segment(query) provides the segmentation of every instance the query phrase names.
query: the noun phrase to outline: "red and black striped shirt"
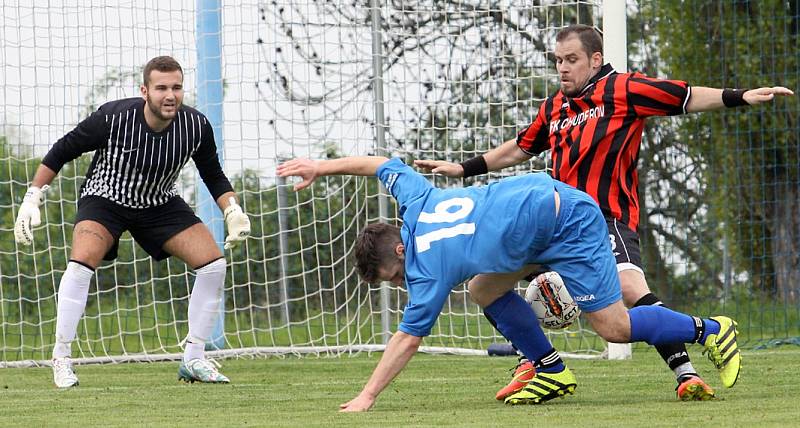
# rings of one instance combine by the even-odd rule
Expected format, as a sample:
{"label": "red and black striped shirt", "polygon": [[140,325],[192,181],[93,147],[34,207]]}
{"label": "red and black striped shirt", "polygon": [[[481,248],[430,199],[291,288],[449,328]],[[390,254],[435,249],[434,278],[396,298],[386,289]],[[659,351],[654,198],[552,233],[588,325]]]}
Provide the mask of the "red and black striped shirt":
{"label": "red and black striped shirt", "polygon": [[636,231],[639,223],[638,181],[637,166],[645,119],[650,116],[676,115],[685,113],[691,90],[687,82],[649,78],[639,73],[618,73],[606,63],[576,98],[567,97],[560,91],[545,100],[533,122],[518,134],[517,143],[520,149],[532,155],[551,149],[552,165],[554,178],[586,192],[598,202],[604,215],[616,218]]}

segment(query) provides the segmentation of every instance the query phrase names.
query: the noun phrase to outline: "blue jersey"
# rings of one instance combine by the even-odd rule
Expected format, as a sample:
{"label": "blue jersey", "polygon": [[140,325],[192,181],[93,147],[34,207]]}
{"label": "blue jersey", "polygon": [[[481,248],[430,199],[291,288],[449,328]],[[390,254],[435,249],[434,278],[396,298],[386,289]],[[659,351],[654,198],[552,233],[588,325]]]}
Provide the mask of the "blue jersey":
{"label": "blue jersey", "polygon": [[526,264],[535,263],[539,254],[547,248],[554,233],[556,215],[553,179],[545,173],[529,174],[505,179],[487,186],[441,189],[435,187],[424,177],[398,159],[391,159],[380,166],[376,174],[397,201],[403,222],[401,234],[405,250],[405,281],[408,294],[408,301],[399,330],[415,336],[428,336],[449,294],[454,287],[476,274],[485,273],[506,273],[518,271]]}

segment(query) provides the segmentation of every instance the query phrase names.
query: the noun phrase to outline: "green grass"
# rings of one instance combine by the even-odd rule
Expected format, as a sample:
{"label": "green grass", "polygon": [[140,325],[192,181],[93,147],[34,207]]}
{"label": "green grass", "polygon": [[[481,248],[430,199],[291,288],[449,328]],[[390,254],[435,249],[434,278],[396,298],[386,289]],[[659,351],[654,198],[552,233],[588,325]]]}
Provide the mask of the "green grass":
{"label": "green grass", "polygon": [[[109,304],[100,309],[95,305],[88,308],[78,327],[78,340],[73,344],[74,356],[102,356],[129,353],[180,353],[179,343],[188,331],[184,308],[177,311],[165,303],[156,305],[121,307]],[[244,311],[226,315],[227,339],[232,347],[279,346],[302,345],[325,346],[331,344],[380,343],[380,317],[370,312],[370,307],[361,307],[358,312],[347,313],[350,318],[330,312],[304,314],[305,323],[298,323],[295,319],[290,327],[270,322],[264,310]],[[55,337],[55,307],[53,302],[42,303],[40,312],[47,321],[42,324],[38,316],[30,315],[23,323],[13,319],[0,327],[0,361],[37,360],[49,359]],[[459,347],[484,350],[493,342],[502,341],[499,335],[483,316],[476,313],[469,315],[441,315],[430,336],[426,340],[427,346]],[[556,348],[564,352],[576,352],[580,350],[602,351],[606,345],[595,334],[582,336],[560,331],[552,333],[551,340]],[[401,319],[396,314],[389,325],[396,325]]]}
{"label": "green grass", "polygon": [[[102,356],[129,353],[151,353],[180,352],[178,344],[188,332],[185,305],[164,303],[138,306],[129,301],[127,306],[114,304],[106,298],[104,306],[90,305],[78,328],[78,340],[72,346],[78,356]],[[323,346],[331,344],[380,343],[380,317],[366,304],[356,310],[324,313],[309,311],[287,328],[281,321],[270,319],[269,313],[262,309],[244,310],[226,314],[226,337],[231,347],[310,345]],[[56,308],[53,301],[39,303],[39,311],[20,319],[10,315],[0,327],[0,361],[13,361],[29,359],[48,360],[53,346]],[[773,340],[789,340],[800,341],[800,323],[797,310],[787,311],[765,308],[753,303],[749,306],[722,308],[704,302],[701,308],[687,310],[693,314],[731,314],[739,323],[738,341],[744,348],[753,348]],[[472,308],[473,313],[466,315],[461,312],[441,315],[426,344],[430,346],[461,347],[485,350],[491,343],[503,340],[476,308]],[[572,335],[574,329],[567,333],[552,330],[551,340],[556,348],[563,352],[602,351],[606,344],[594,334]],[[390,326],[396,326],[401,316],[395,312],[390,321]],[[588,326],[584,319],[583,326]]]}
{"label": "green grass", "polygon": [[[179,352],[178,344],[187,334],[186,300],[155,303],[142,293],[142,299],[122,292],[118,298],[104,295],[99,304],[97,299],[91,300],[78,329],[78,340],[72,348],[86,356],[98,356],[147,352],[152,353]],[[262,308],[242,309],[226,314],[227,339],[232,347],[311,345],[354,343],[379,343],[381,334],[380,318],[370,305],[356,305],[346,310],[321,312],[317,309],[310,309],[294,315],[292,327],[286,327],[276,314]],[[702,315],[727,314],[738,321],[738,342],[746,348],[752,348],[778,339],[800,341],[800,306],[739,296],[723,307],[717,299],[703,299],[689,307],[675,307],[685,313]],[[3,288],[14,288],[0,281],[0,335],[0,360],[48,359],[53,345],[56,307],[52,298],[27,304],[27,310],[20,310],[20,301],[3,300]],[[443,346],[485,349],[490,343],[501,340],[474,304],[466,309],[455,304],[449,308],[455,312],[442,314],[425,344],[432,346]],[[551,339],[556,348],[565,352],[588,350],[601,351],[606,345],[594,335],[580,337],[555,334]],[[391,315],[390,326],[396,326],[401,316],[398,311]],[[233,299],[227,302],[233,307]]]}
{"label": "green grass", "polygon": [[724,390],[709,362],[701,359],[697,346],[690,348],[696,366],[717,390],[720,401],[682,403],[675,400],[673,379],[654,350],[637,350],[633,361],[567,360],[580,382],[575,396],[538,406],[507,407],[493,399],[495,391],[507,382],[508,370],[516,361],[512,358],[467,357],[418,355],[381,396],[371,411],[365,414],[339,414],[338,405],[357,395],[381,355],[333,358],[287,358],[224,360],[222,371],[234,380],[231,385],[180,384],[176,380],[177,363],[78,366],[81,387],[61,392],[52,387],[50,369],[0,369],[0,418],[4,426],[318,426],[559,426],[720,426],[786,426],[796,423],[796,404],[800,399],[800,379],[795,368],[800,357],[799,347],[782,347],[767,351],[745,351],[742,377],[733,389]]}

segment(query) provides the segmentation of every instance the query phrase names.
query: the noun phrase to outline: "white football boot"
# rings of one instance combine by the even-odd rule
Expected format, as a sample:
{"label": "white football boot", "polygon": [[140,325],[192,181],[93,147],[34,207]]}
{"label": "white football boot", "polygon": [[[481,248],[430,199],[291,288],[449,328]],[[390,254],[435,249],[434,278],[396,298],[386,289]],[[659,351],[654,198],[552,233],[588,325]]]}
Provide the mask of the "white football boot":
{"label": "white football boot", "polygon": [[55,385],[59,388],[68,388],[78,386],[79,382],[77,377],[74,372],[72,362],[69,358],[54,358],[52,361],[53,376]]}
{"label": "white football boot", "polygon": [[179,368],[178,375],[178,379],[186,382],[193,383],[197,381],[205,383],[230,383],[230,379],[218,371],[219,363],[214,360],[208,359],[193,359],[187,362],[182,362]]}

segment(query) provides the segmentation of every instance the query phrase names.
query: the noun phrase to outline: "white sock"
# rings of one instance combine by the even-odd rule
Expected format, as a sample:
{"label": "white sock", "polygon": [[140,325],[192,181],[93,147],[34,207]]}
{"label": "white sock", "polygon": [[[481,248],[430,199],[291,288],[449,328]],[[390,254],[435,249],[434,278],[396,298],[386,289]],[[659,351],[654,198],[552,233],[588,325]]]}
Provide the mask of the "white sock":
{"label": "white sock", "polygon": [[203,359],[204,355],[205,343],[203,342],[197,343],[187,340],[184,346],[183,361],[186,362],[190,361],[194,359]]}
{"label": "white sock", "polygon": [[56,342],[52,353],[53,358],[62,358],[71,356],[71,345],[76,336],[77,327],[85,309],[91,279],[94,274],[93,270],[79,263],[70,261],[60,281],[58,295],[56,326]]}
{"label": "white sock", "polygon": [[673,370],[675,374],[677,379],[679,379],[683,376],[688,374],[697,375],[697,371],[694,368],[691,362],[686,362],[677,367]]}
{"label": "white sock", "polygon": [[183,359],[184,363],[197,358],[204,358],[205,342],[210,340],[219,315],[226,272],[226,261],[221,258],[196,270],[196,278],[189,301],[188,315],[189,333],[184,351]]}

